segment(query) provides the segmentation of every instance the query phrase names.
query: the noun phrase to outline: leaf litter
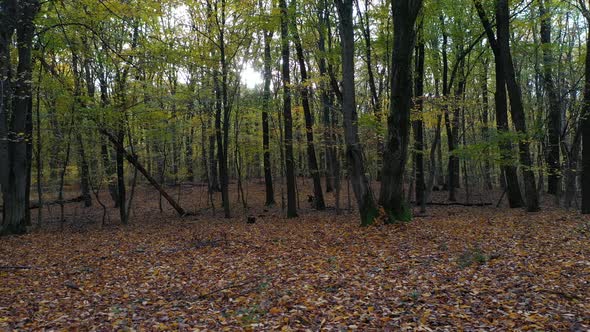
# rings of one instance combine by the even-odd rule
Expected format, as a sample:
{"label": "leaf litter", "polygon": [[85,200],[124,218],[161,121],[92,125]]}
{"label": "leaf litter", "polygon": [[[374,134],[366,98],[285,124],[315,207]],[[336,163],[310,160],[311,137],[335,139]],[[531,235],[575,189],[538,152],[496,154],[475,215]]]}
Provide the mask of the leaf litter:
{"label": "leaf litter", "polygon": [[0,266],[17,268],[0,269],[0,328],[8,330],[76,329],[85,330],[183,330],[236,331],[279,330],[284,331],[359,330],[454,331],[556,330],[585,331],[590,328],[590,234],[587,230],[588,218],[558,210],[532,214],[489,208],[434,207],[429,216],[401,225],[359,227],[356,215],[312,212],[292,221],[276,217],[259,218],[254,225],[237,218],[227,221],[220,218],[202,217],[193,221],[158,216],[127,227],[108,227],[81,232],[72,230],[39,232],[19,237],[4,238],[0,243]]}

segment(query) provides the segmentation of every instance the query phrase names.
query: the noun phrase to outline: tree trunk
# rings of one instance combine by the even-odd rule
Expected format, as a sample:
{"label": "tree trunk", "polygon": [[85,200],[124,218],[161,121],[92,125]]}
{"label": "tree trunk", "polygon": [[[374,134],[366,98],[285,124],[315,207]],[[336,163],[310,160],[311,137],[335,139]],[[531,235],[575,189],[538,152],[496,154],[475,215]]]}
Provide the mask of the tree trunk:
{"label": "tree trunk", "polygon": [[[582,177],[581,175],[582,183],[582,197],[581,212],[584,214],[590,214],[590,56],[587,55],[585,65],[585,79],[584,96],[583,109],[581,118],[582,144]],[[586,48],[587,54],[590,54],[590,34],[587,34]],[[589,25],[590,23],[590,17],[586,17]]]}
{"label": "tree trunk", "polygon": [[124,143],[124,133],[122,129],[118,133],[116,138],[117,142],[116,147],[116,161],[117,183],[117,187],[118,191],[117,196],[118,200],[118,204],[120,215],[120,219],[122,224],[127,224],[128,222],[126,206],[126,187],[124,169],[124,163],[125,153],[123,145]]}
{"label": "tree trunk", "polygon": [[342,106],[344,118],[344,132],[346,147],[346,157],[348,169],[348,177],[352,185],[359,209],[362,225],[368,225],[372,224],[378,213],[369,182],[366,176],[361,146],[358,135],[358,117],[356,109],[355,90],[354,42],[353,5],[352,0],[335,0],[340,20],[340,30],[342,57]]}
{"label": "tree trunk", "polygon": [[[489,65],[486,59],[483,64],[482,83],[482,120],[483,124],[482,131],[482,137],[485,142],[489,142],[490,138],[489,127],[489,100],[488,93],[489,95],[488,85]],[[490,154],[488,150],[485,153],[486,156],[484,162],[484,188],[488,190],[493,190],[492,173],[492,167],[490,159]]]}
{"label": "tree trunk", "polygon": [[576,199],[577,191],[578,165],[578,161],[580,153],[582,133],[580,132],[584,121],[580,121],[580,125],[576,129],[569,149],[564,146],[564,154],[567,158],[567,168],[565,174],[565,183],[564,208],[570,208]]}
{"label": "tree trunk", "polygon": [[292,218],[297,217],[295,178],[295,164],[293,148],[293,129],[292,125],[290,75],[290,62],[289,39],[288,29],[289,21],[288,9],[285,0],[279,0],[279,8],[281,12],[281,42],[282,64],[283,105],[285,158],[287,189],[287,218]]}
{"label": "tree trunk", "polygon": [[[225,218],[231,218],[229,191],[229,179],[228,154],[229,142],[230,120],[231,106],[229,102],[229,87],[228,83],[229,77],[229,70],[226,57],[225,40],[225,29],[221,27],[219,36],[220,54],[220,60],[222,73],[222,78],[221,82],[222,86],[223,108],[223,137],[222,146],[223,152],[220,156],[219,160],[220,166],[220,181],[222,194],[222,198]],[[221,10],[221,26],[223,27],[226,22],[226,4],[225,0],[221,0],[222,9]]]}
{"label": "tree trunk", "polygon": [[425,207],[425,184],[424,161],[424,125],[422,119],[422,114],[424,102],[423,100],[424,86],[424,75],[425,47],[424,43],[421,39],[416,48],[415,79],[415,89],[414,93],[416,98],[416,108],[418,113],[418,119],[413,122],[414,146],[414,160],[416,169],[415,180],[416,204]]}
{"label": "tree trunk", "polygon": [[[509,44],[510,35],[509,30],[510,19],[509,15],[508,0],[497,0],[496,7],[496,20],[498,32],[498,39],[497,39],[499,59],[503,66],[503,71],[510,100],[512,120],[518,133],[522,135],[527,135],[527,130],[521,89],[516,80],[516,76]],[[519,155],[523,170],[527,211],[534,212],[539,210],[539,200],[530,152],[530,143],[523,137],[519,142]]]}
{"label": "tree trunk", "polygon": [[[448,150],[449,153],[447,167],[447,176],[446,187],[449,192],[449,201],[456,201],[456,183],[458,182],[456,178],[457,174],[455,171],[458,161],[456,157],[453,153],[457,147],[457,139],[456,130],[454,124],[457,119],[456,114],[454,121],[452,121],[449,113],[450,106],[448,103],[451,93],[450,89],[451,89],[448,76],[449,76],[448,45],[448,36],[444,24],[444,16],[440,16],[440,20],[442,24],[442,37],[443,41],[442,48],[443,74],[442,72],[443,96],[446,102],[443,107]],[[459,66],[463,66],[463,61],[459,60],[460,62]],[[454,109],[456,113],[457,108],[455,105]]]}
{"label": "tree trunk", "polygon": [[271,93],[270,88],[272,77],[272,71],[271,66],[272,62],[271,53],[272,32],[263,31],[264,37],[264,81],[263,104],[262,118],[263,136],[263,161],[265,184],[265,191],[266,195],[265,206],[271,206],[275,205],[272,171],[270,147],[270,140],[269,117]]}
{"label": "tree trunk", "polygon": [[185,145],[186,143],[185,149],[187,172],[188,181],[192,183],[193,181],[194,183],[194,152],[193,147],[195,130],[193,126],[191,126],[189,130],[189,134],[187,135]]}
{"label": "tree trunk", "polygon": [[84,148],[82,136],[79,132],[76,134],[76,138],[78,146],[78,151],[80,174],[80,179],[81,191],[84,202],[85,207],[89,207],[92,206],[92,199],[90,191],[90,185],[89,181],[90,177],[89,172],[89,167]]}
{"label": "tree trunk", "polygon": [[412,107],[412,56],[415,40],[415,23],[423,1],[403,0],[392,2],[392,9],[394,25],[394,38],[392,58],[390,108],[388,119],[388,132],[384,154],[380,199],[380,203],[388,214],[389,222],[400,221],[406,221],[411,219],[411,212],[404,198],[403,181],[408,152],[410,128],[410,111]]}
{"label": "tree trunk", "polygon": [[[115,181],[116,173],[116,169],[115,160],[109,152],[108,146],[104,139],[101,139],[101,152],[103,167],[108,183],[108,189],[115,208],[118,208],[119,201],[117,189],[117,185]],[[109,104],[108,86],[107,77],[104,71],[102,64],[99,64],[100,71],[98,75],[99,82],[101,107],[106,108]]]}
{"label": "tree trunk", "polygon": [[[309,79],[302,45],[300,37],[298,33],[297,24],[295,19],[291,20],[292,33],[301,75],[301,95],[305,121],[307,146],[308,163],[309,171],[313,180],[314,192],[313,202],[316,210],[325,210],[325,205],[321,183],[321,176],[316,155],[314,141],[312,112],[309,99],[310,99],[310,91],[308,79]],[[292,0],[291,5],[296,10],[296,0]]]}
{"label": "tree trunk", "polygon": [[[89,168],[85,153],[83,140],[81,132],[78,129],[75,134],[75,137],[78,149],[78,167],[80,178],[80,187],[85,207],[90,207],[92,204],[92,198],[90,193],[89,174]],[[79,57],[75,50],[72,47],[72,66],[74,77],[74,112],[78,113],[78,108],[84,108],[85,104],[82,98],[82,73],[79,67]],[[76,116],[78,122],[82,122],[82,119]]]}
{"label": "tree trunk", "polygon": [[[479,0],[474,0],[474,3],[494,54],[495,62],[495,75],[496,83],[495,106],[497,129],[500,136],[504,135],[509,132],[508,115],[508,110],[506,90],[506,82],[504,74],[504,65],[500,58],[498,42],[482,5]],[[513,151],[513,147],[510,141],[503,137],[499,144],[502,165],[501,170],[503,174],[500,183],[506,185],[508,199],[510,208],[519,208],[523,206],[523,201],[518,180],[518,176],[512,159]]]}
{"label": "tree trunk", "polygon": [[[27,143],[32,133],[32,124],[27,127],[27,119],[32,119],[32,40],[34,36],[35,26],[33,21],[40,7],[39,1],[31,0],[17,1],[3,1],[0,5],[0,20],[2,22],[0,30],[0,185],[2,190],[4,205],[2,223],[0,227],[0,235],[7,234],[21,234],[26,232],[29,199],[27,186],[28,176],[27,171],[30,170],[31,154],[27,152]],[[18,63],[16,75],[12,75],[11,43],[16,28]]]}
{"label": "tree trunk", "polygon": [[540,28],[541,32],[541,47],[543,51],[543,83],[548,95],[549,103],[549,112],[547,120],[548,134],[548,142],[546,155],[548,178],[548,193],[554,195],[559,195],[561,184],[560,149],[561,123],[561,109],[559,97],[553,77],[553,70],[554,62],[552,49],[551,32],[551,23],[552,15],[545,5],[546,0],[539,0],[539,13],[541,20]]}
{"label": "tree trunk", "polygon": [[[210,116],[208,118],[208,130],[210,131],[209,136],[209,158],[208,156],[209,164],[210,184],[210,188],[212,191],[219,192],[221,191],[219,184],[218,169],[217,164],[216,149],[217,125],[217,121],[215,120],[214,128],[213,127]],[[217,119],[217,115],[215,115],[215,119]],[[216,129],[212,131],[211,129]]]}
{"label": "tree trunk", "polygon": [[[324,138],[326,161],[326,192],[332,192],[337,191],[336,184],[335,162],[337,162],[337,157],[335,154],[331,118],[334,117],[333,112],[333,103],[331,100],[328,84],[322,81],[321,86],[322,120],[324,128]],[[329,15],[326,6],[326,0],[322,0],[318,9],[318,20],[320,23],[318,26],[319,39],[318,37],[318,49],[320,52],[320,57],[318,65],[321,77],[325,78],[329,78],[328,67],[326,57],[326,30],[329,29]]]}

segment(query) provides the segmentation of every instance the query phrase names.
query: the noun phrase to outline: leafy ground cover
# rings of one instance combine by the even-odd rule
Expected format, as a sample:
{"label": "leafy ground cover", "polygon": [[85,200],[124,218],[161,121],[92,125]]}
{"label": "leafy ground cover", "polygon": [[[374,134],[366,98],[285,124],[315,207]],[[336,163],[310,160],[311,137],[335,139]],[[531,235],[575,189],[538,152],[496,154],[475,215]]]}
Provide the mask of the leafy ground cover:
{"label": "leafy ground cover", "polygon": [[258,211],[256,224],[247,224],[242,215],[230,220],[204,215],[182,219],[151,211],[136,215],[133,225],[82,228],[46,229],[24,236],[3,238],[0,242],[0,327],[7,330],[73,329],[92,330],[132,329],[143,330],[357,330],[446,330],[450,331],[537,330],[584,331],[590,329],[590,220],[575,213],[555,210],[532,214],[489,207],[433,207],[428,214],[404,225],[359,227],[356,214],[335,215],[334,211],[302,213],[300,219],[282,220],[280,210]]}

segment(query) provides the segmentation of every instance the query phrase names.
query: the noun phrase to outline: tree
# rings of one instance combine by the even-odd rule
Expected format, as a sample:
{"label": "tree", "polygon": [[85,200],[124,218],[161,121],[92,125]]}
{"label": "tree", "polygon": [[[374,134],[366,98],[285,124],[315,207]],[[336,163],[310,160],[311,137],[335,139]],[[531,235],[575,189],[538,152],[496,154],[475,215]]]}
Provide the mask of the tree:
{"label": "tree", "polygon": [[420,205],[424,212],[426,204],[425,197],[425,192],[426,186],[425,182],[424,159],[424,124],[422,118],[422,113],[424,105],[423,97],[424,89],[425,42],[421,39],[418,43],[415,49],[416,58],[415,65],[415,83],[414,93],[416,100],[417,119],[413,121],[414,147],[414,160],[416,173],[415,178],[416,186],[416,204]]}
{"label": "tree", "polygon": [[[0,227],[0,235],[7,234],[21,234],[26,232],[26,226],[31,222],[27,220],[29,204],[28,189],[30,176],[26,173],[30,168],[31,161],[30,156],[27,152],[27,143],[32,137],[32,124],[26,125],[32,117],[32,44],[35,31],[34,20],[40,8],[40,2],[35,0],[17,0],[0,2],[0,56],[0,182],[4,203],[2,223]],[[11,56],[13,45],[13,37],[16,32],[18,64],[15,72]]]}
{"label": "tree", "polygon": [[412,107],[412,55],[414,48],[416,32],[415,28],[416,20],[422,6],[422,0],[392,1],[392,12],[394,24],[394,38],[392,58],[390,108],[388,118],[388,133],[385,147],[380,198],[380,203],[387,213],[390,221],[407,221],[412,217],[409,208],[406,204],[403,193],[403,181],[408,151],[410,128],[410,111]]}
{"label": "tree", "polygon": [[272,78],[271,63],[271,45],[272,33],[265,30],[263,31],[264,47],[264,74],[263,109],[262,113],[263,141],[263,161],[265,184],[265,190],[266,196],[265,205],[270,206],[275,204],[272,176],[272,172],[270,146],[269,119],[270,103],[271,96],[270,87]]}
{"label": "tree", "polygon": [[352,0],[335,0],[340,22],[339,28],[342,53],[342,112],[344,115],[344,138],[346,145],[346,158],[348,170],[348,175],[350,179],[359,210],[362,225],[370,225],[377,216],[377,207],[373,198],[373,193],[365,172],[365,168],[361,146],[358,135],[358,116],[356,110],[354,79],[354,26],[352,18]]}
{"label": "tree", "polygon": [[[521,89],[517,81],[509,43],[510,39],[510,20],[508,0],[497,0],[496,5],[496,16],[498,52],[499,58],[495,61],[501,61],[503,66],[503,73],[506,80],[506,84],[510,101],[510,109],[514,125],[518,133],[525,135],[527,134],[526,120],[525,115]],[[530,145],[527,140],[523,138],[519,142],[519,154],[524,179],[526,203],[527,211],[534,212],[539,210],[539,200],[530,152]]]}
{"label": "tree", "polygon": [[539,0],[540,31],[541,45],[543,52],[543,83],[548,96],[549,106],[549,113],[547,118],[548,136],[548,141],[546,157],[548,168],[548,193],[554,195],[559,195],[561,184],[560,152],[561,148],[560,140],[561,134],[561,108],[558,94],[553,77],[554,60],[553,56],[551,35],[552,27],[552,15],[546,3],[551,3],[551,1],[543,0]]}
{"label": "tree", "polygon": [[[473,0],[479,16],[488,38],[488,42],[493,52],[495,60],[495,83],[496,87],[495,100],[495,108],[497,128],[499,135],[505,135],[509,131],[507,98],[506,89],[506,82],[504,74],[504,63],[500,60],[499,47],[492,25],[486,15],[485,10],[482,4],[479,0]],[[523,206],[523,201],[516,169],[512,163],[512,153],[513,147],[511,141],[504,139],[499,142],[502,166],[501,164],[502,172],[506,182],[506,188],[510,208],[519,208]]]}
{"label": "tree", "polygon": [[[585,70],[584,93],[583,108],[581,118],[582,152],[582,197],[581,212],[584,214],[590,214],[590,55],[590,34],[586,33],[586,51]],[[582,12],[589,26],[590,26],[590,11],[587,6],[585,0],[578,0]]]}
{"label": "tree", "polygon": [[283,115],[285,139],[285,163],[287,187],[287,218],[292,218],[297,217],[297,213],[295,179],[295,163],[293,149],[293,124],[291,108],[290,52],[289,47],[289,41],[290,41],[288,29],[289,23],[289,15],[286,0],[279,0],[279,8],[281,12],[281,19],[280,23],[281,39],[282,67],[283,104]]}
{"label": "tree", "polygon": [[[291,21],[291,28],[296,51],[297,59],[300,70],[301,78],[301,86],[300,90],[305,120],[305,125],[307,144],[308,166],[313,180],[314,194],[313,202],[314,206],[317,210],[324,210],[325,206],[321,182],[321,176],[315,151],[313,127],[313,118],[310,103],[310,97],[311,91],[305,58],[302,43],[298,32],[296,16]],[[291,5],[295,14],[297,6],[296,0],[292,0]]]}

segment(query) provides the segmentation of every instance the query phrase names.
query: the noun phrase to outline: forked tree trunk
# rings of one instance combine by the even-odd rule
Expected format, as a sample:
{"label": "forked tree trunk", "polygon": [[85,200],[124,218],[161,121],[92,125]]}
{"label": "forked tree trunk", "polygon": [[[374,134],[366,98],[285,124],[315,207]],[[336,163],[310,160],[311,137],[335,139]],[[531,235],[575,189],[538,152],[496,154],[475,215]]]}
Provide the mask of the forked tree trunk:
{"label": "forked tree trunk", "polygon": [[400,221],[406,221],[411,219],[411,212],[404,198],[403,180],[408,154],[408,148],[410,135],[410,111],[412,107],[412,56],[415,40],[415,23],[422,5],[422,0],[401,0],[392,2],[392,9],[394,25],[394,37],[392,58],[390,108],[388,119],[388,131],[384,156],[380,197],[380,203],[388,215],[389,222]]}
{"label": "forked tree trunk", "polygon": [[369,182],[366,176],[361,146],[358,135],[358,117],[356,109],[355,91],[354,42],[353,5],[352,0],[335,0],[340,21],[340,30],[342,57],[342,106],[344,118],[344,134],[346,146],[346,156],[348,171],[348,177],[352,185],[358,206],[362,225],[368,225],[372,224],[378,213]]}
{"label": "forked tree trunk", "polygon": [[[521,89],[516,80],[516,76],[509,44],[510,37],[509,30],[510,19],[509,14],[508,0],[497,0],[496,7],[496,21],[498,32],[498,47],[499,61],[502,63],[510,102],[510,110],[515,128],[519,134],[526,135],[527,131],[525,115]],[[525,188],[525,195],[527,211],[534,212],[539,210],[539,200],[530,152],[530,145],[527,139],[523,138],[519,142],[519,155],[523,170],[522,170]]]}
{"label": "forked tree trunk", "polygon": [[[310,99],[310,90],[307,69],[301,40],[298,32],[296,20],[292,18],[291,23],[292,33],[301,75],[301,92],[302,104],[304,112],[306,134],[308,162],[309,171],[313,180],[314,193],[313,202],[315,209],[320,210],[325,210],[325,205],[321,181],[321,176],[319,168],[315,149],[313,129],[313,121],[312,112],[309,99]],[[292,0],[291,5],[295,10],[297,7],[296,0]]]}
{"label": "forked tree trunk", "polygon": [[[495,62],[495,76],[496,82],[495,107],[497,127],[498,133],[502,136],[509,131],[508,116],[508,110],[506,90],[506,82],[504,74],[504,65],[500,58],[498,43],[491,24],[480,1],[474,0],[475,6],[483,26],[486,32],[490,46],[494,54]],[[512,208],[519,208],[523,206],[523,201],[517,174],[516,168],[513,164],[513,147],[510,141],[503,139],[499,144],[502,165],[501,168],[502,175],[500,183],[506,185],[509,206]]]}

